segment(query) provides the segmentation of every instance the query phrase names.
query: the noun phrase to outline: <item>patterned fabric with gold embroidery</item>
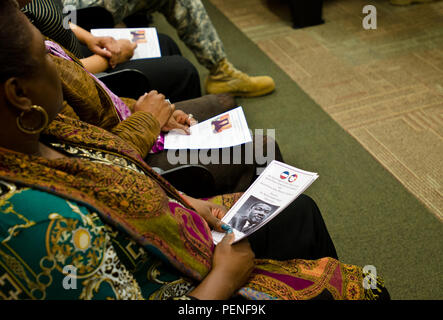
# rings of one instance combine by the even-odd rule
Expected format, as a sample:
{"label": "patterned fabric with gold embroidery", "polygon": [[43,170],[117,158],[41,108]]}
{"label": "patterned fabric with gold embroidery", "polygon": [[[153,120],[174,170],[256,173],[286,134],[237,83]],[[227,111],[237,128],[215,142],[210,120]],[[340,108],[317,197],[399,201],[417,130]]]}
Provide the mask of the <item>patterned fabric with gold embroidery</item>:
{"label": "patterned fabric with gold embroidery", "polygon": [[[44,140],[79,148],[78,156],[51,160],[23,154],[0,148],[0,180],[5,181],[5,191],[1,198],[0,215],[1,266],[0,283],[2,298],[131,298],[144,297],[150,299],[171,298],[183,296],[210,271],[214,245],[208,225],[186,202],[175,189],[149,167],[131,147],[118,138],[101,129],[60,115],[48,128]],[[269,260],[256,260],[256,266],[250,279],[238,293],[248,299],[377,299],[384,288],[378,276],[376,289],[364,289],[365,275],[361,267],[343,264],[333,258],[325,258],[314,261],[300,260],[277,261]],[[76,283],[81,290],[81,294],[64,289],[63,283],[70,289],[74,283],[62,273],[65,266],[74,266]],[[220,196],[209,200],[229,206],[237,201],[239,194]],[[143,174],[125,166],[123,161],[113,163],[118,158],[134,163]],[[51,289],[58,290],[58,295],[54,295]],[[18,190],[15,185],[26,186]],[[107,230],[104,224],[113,229]]]}
{"label": "patterned fabric with gold embroidery", "polygon": [[[132,239],[106,225],[106,229],[111,237],[114,246],[121,260],[134,275],[134,277],[141,285],[143,296],[155,300],[162,300],[174,298],[185,299],[187,294],[194,286],[191,280],[187,280],[179,276],[176,271],[168,267],[158,259],[148,253]],[[101,151],[78,147],[70,146],[66,144],[51,142],[51,146],[74,157],[84,158],[99,163],[117,166],[144,175],[144,173],[135,163],[121,157]],[[172,202],[176,202],[172,199],[168,200]]]}
{"label": "patterned fabric with gold embroidery", "polygon": [[[133,240],[102,222],[95,212],[91,214],[88,208],[50,194],[28,188],[19,188],[14,184],[0,180],[0,300],[33,299],[155,299],[186,298],[186,294],[193,288],[192,282],[183,278],[175,271],[147,252]],[[33,210],[22,209],[31,203]],[[28,246],[32,242],[32,251]]]}
{"label": "patterned fabric with gold embroidery", "polygon": [[[1,188],[0,203],[0,299],[142,299],[140,288],[133,276],[120,261],[103,224],[95,213],[90,213],[87,208],[50,194],[28,188],[19,188],[15,185],[4,181],[0,181]],[[32,210],[28,209],[32,203]]]}
{"label": "patterned fabric with gold embroidery", "polygon": [[49,54],[59,74],[65,101],[63,109],[61,113],[97,126],[109,131],[123,139],[133,147],[142,157],[146,156],[155,144],[160,134],[160,126],[158,121],[152,114],[145,112],[134,112],[133,108],[137,100],[113,96],[122,104],[125,105],[131,110],[132,114],[126,114],[125,120],[121,121],[112,98],[113,94],[85,70],[81,62],[71,53],[50,39],[47,39],[46,43],[52,43],[58,47],[70,59],[66,59],[53,54]]}

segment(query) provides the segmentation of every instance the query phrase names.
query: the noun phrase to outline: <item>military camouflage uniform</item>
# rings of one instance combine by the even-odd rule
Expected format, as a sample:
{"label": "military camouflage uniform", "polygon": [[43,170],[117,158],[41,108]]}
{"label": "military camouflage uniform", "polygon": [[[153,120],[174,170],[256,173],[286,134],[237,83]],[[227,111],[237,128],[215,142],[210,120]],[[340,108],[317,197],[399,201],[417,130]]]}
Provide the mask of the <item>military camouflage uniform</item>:
{"label": "military camouflage uniform", "polygon": [[161,12],[166,18],[169,23],[176,29],[179,37],[192,51],[199,62],[209,70],[213,70],[217,63],[226,57],[223,45],[201,1],[202,0],[63,0],[63,5],[72,5],[78,8],[83,8],[93,6],[102,6],[112,13],[115,23],[119,23],[126,17],[140,10],[146,10],[149,14],[157,11]]}

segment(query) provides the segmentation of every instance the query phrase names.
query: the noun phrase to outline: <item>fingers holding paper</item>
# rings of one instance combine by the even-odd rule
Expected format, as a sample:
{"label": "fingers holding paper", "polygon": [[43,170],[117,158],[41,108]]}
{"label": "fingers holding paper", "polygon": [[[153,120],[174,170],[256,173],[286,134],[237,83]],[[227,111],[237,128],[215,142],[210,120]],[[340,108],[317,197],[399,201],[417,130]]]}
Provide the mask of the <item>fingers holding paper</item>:
{"label": "fingers holding paper", "polygon": [[167,132],[168,132],[175,129],[179,132],[183,134],[189,135],[190,131],[189,127],[193,125],[196,120],[191,117],[187,114],[181,110],[175,110],[164,127],[162,127],[162,131]]}
{"label": "fingers holding paper", "polygon": [[228,211],[225,207],[221,205],[215,204],[211,202],[199,199],[196,199],[186,195],[183,196],[195,210],[208,224],[213,230],[220,232],[232,231],[232,228],[228,225],[222,222],[221,219],[226,213]]}

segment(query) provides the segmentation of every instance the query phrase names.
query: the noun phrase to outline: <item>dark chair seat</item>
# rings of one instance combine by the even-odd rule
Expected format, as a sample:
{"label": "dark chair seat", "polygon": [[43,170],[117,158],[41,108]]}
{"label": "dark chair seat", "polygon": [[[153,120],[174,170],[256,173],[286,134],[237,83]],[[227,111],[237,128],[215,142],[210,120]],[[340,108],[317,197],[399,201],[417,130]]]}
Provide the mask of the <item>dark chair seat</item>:
{"label": "dark chair seat", "polygon": [[77,19],[76,24],[86,30],[90,31],[91,29],[106,28],[114,28],[115,23],[112,14],[104,8],[99,6],[92,6],[94,7],[89,7],[77,9]]}
{"label": "dark chair seat", "polygon": [[178,190],[183,192],[188,195],[195,198],[204,198],[216,195],[215,188],[215,182],[214,178],[208,169],[200,165],[185,165],[165,171],[158,168],[152,168],[155,170]]}
{"label": "dark chair seat", "polygon": [[302,28],[306,27],[320,24],[324,23],[322,16],[322,10],[323,0],[288,0],[291,12],[293,23],[293,28]]}
{"label": "dark chair seat", "polygon": [[136,100],[146,92],[148,92],[152,89],[149,81],[145,75],[141,71],[133,69],[125,69],[117,71],[108,73],[102,73],[95,75],[114,93],[120,97],[124,97],[136,99]]}

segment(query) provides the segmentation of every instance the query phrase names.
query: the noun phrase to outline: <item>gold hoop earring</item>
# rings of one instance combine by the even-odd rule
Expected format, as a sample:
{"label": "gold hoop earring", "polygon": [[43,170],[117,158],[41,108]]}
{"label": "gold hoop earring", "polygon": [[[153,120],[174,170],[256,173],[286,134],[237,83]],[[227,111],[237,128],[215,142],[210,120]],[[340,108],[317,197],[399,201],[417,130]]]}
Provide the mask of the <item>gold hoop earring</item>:
{"label": "gold hoop earring", "polygon": [[[32,105],[30,109],[24,111],[16,118],[17,126],[19,130],[27,134],[37,134],[41,132],[45,129],[48,124],[48,115],[45,109],[40,106],[36,105]],[[36,112],[40,114],[41,120],[42,120],[38,128],[27,127],[23,125],[23,119],[26,114],[33,113],[31,112]]]}

